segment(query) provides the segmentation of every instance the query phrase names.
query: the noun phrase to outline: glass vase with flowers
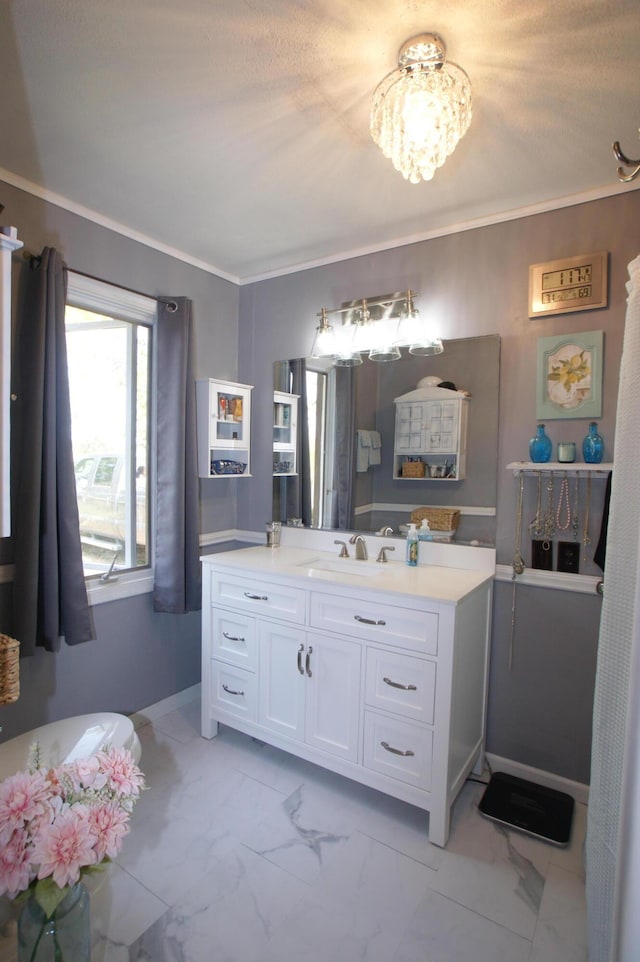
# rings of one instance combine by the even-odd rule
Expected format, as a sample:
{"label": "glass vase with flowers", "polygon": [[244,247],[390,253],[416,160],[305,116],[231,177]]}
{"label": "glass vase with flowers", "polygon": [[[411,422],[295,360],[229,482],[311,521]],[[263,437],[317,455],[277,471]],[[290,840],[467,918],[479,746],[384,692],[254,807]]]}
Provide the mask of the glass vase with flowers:
{"label": "glass vase with flowers", "polygon": [[62,764],[54,768],[42,767],[37,744],[32,747],[28,770],[19,772],[0,783],[0,894],[23,902],[18,921],[18,962],[90,962],[89,897],[81,879],[116,857],[128,832],[132,809],[144,786],[144,777],[127,749],[109,747],[93,756]]}

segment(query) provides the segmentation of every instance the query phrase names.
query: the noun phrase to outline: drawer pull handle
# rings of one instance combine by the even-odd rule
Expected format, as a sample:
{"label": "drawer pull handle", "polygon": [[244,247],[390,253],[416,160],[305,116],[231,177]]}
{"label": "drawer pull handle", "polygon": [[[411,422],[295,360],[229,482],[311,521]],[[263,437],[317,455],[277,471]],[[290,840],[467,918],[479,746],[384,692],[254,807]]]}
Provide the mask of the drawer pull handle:
{"label": "drawer pull handle", "polygon": [[300,644],[297,654],[297,667],[300,674],[304,676],[304,670],[302,664],[302,653],[304,649],[304,645]]}
{"label": "drawer pull handle", "polygon": [[245,597],[251,600],[267,601],[269,596],[263,595],[259,595],[248,592],[244,592]]}
{"label": "drawer pull handle", "polygon": [[383,741],[379,744],[387,751],[400,756],[414,756],[414,751],[410,750],[401,750],[393,747],[389,745],[386,741]]}
{"label": "drawer pull handle", "polygon": [[401,683],[398,683],[393,681],[387,677],[383,677],[383,682],[390,686],[394,688],[399,689],[406,691],[417,691],[417,686],[410,684],[406,685]]}
{"label": "drawer pull handle", "polygon": [[230,689],[224,682],[222,685],[223,690],[229,694],[236,696],[243,696],[245,695],[244,691],[237,691]]}
{"label": "drawer pull handle", "polygon": [[369,619],[358,615],[354,615],[355,620],[361,623],[365,624],[378,626],[382,626],[387,625],[385,621],[381,619],[377,620]]}
{"label": "drawer pull handle", "polygon": [[306,670],[308,677],[312,677],[312,672],[310,668],[310,657],[313,652],[313,647],[310,645],[307,651],[305,664]]}
{"label": "drawer pull handle", "polygon": [[225,631],[223,631],[223,637],[228,640],[233,642],[237,642],[244,643],[246,638],[242,637],[232,636]]}

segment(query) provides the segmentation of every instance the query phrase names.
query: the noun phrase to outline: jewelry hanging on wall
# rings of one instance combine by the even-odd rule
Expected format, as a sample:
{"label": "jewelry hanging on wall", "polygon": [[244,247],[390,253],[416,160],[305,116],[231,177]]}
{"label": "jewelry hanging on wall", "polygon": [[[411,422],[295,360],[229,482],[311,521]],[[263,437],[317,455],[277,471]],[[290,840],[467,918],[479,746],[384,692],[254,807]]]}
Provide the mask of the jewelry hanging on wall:
{"label": "jewelry hanging on wall", "polygon": [[576,474],[574,485],[573,512],[572,517],[572,521],[573,541],[578,542],[579,522],[578,508],[579,502],[579,476]]}
{"label": "jewelry hanging on wall", "polygon": [[582,538],[583,552],[583,560],[587,561],[587,548],[592,543],[588,533],[589,529],[590,502],[591,498],[591,475],[588,473],[586,481],[586,487],[585,506]]}
{"label": "jewelry hanging on wall", "polygon": [[542,538],[544,533],[542,515],[542,472],[537,472],[537,502],[535,515],[529,526],[530,532],[534,538]]}
{"label": "jewelry hanging on wall", "polygon": [[[569,483],[566,475],[562,478],[556,514],[556,528],[561,531],[565,531],[570,527],[571,521],[571,510],[569,498]],[[566,513],[564,521],[561,521],[563,506]]]}
{"label": "jewelry hanging on wall", "polygon": [[550,542],[553,538],[555,531],[554,504],[554,479],[553,472],[550,472],[547,484],[547,505],[542,527],[543,527],[543,536],[545,540]]}
{"label": "jewelry hanging on wall", "polygon": [[525,564],[521,552],[523,512],[524,474],[521,472],[519,476],[519,485],[516,509],[515,528],[515,535],[514,556],[512,566],[513,570],[512,581],[511,630],[510,634],[508,668],[512,669],[515,632],[516,606],[516,577],[524,572],[525,568]]}

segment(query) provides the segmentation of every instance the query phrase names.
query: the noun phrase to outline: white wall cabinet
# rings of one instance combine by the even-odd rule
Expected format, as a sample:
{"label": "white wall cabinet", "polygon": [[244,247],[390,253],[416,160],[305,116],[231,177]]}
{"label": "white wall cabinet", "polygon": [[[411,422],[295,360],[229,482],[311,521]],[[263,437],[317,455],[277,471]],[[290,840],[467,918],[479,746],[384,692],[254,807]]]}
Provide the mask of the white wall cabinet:
{"label": "white wall cabinet", "polygon": [[[412,595],[402,599],[397,595],[311,579],[289,567],[280,575],[275,554],[259,547],[204,557],[202,629],[202,736],[213,737],[220,722],[429,811],[429,840],[441,846],[448,840],[450,808],[472,767],[482,768],[491,593],[491,576],[481,575],[454,604]],[[277,558],[295,550],[281,548]]]}
{"label": "white wall cabinet", "polygon": [[287,476],[296,475],[298,471],[297,460],[297,438],[298,406],[299,396],[275,390],[273,408],[273,476]]}
{"label": "white wall cabinet", "polygon": [[[410,392],[395,399],[396,409],[393,478],[405,480],[440,480],[455,481],[464,479],[466,470],[466,454],[467,420],[469,399],[464,395],[446,389],[426,388]],[[416,461],[422,466],[419,473],[410,473],[402,467],[409,461]]]}
{"label": "white wall cabinet", "polygon": [[251,436],[251,398],[252,386],[214,379],[199,379],[196,383],[198,468],[199,476],[204,478],[243,477],[250,476]]}

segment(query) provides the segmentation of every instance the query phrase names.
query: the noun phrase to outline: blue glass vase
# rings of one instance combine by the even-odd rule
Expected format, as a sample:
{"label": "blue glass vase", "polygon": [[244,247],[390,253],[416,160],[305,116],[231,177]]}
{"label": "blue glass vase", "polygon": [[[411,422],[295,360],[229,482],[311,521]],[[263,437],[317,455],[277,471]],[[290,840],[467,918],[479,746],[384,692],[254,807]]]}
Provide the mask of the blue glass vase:
{"label": "blue glass vase", "polygon": [[587,463],[601,463],[604,451],[604,443],[603,439],[597,430],[597,422],[589,422],[588,434],[584,437],[582,448],[584,461]]}
{"label": "blue glass vase", "polygon": [[545,424],[538,424],[536,431],[536,435],[530,440],[529,445],[530,461],[537,463],[542,463],[550,461],[552,450],[552,442],[545,432]]}

